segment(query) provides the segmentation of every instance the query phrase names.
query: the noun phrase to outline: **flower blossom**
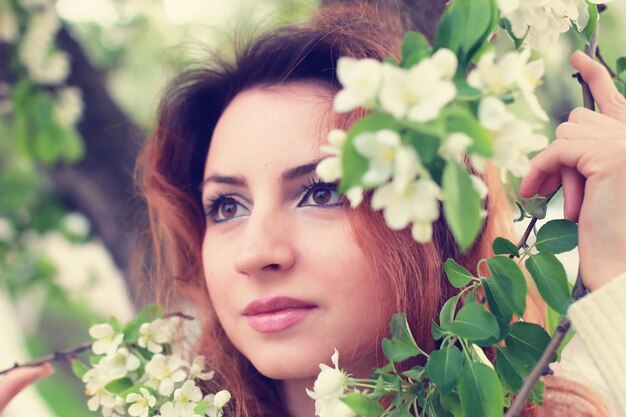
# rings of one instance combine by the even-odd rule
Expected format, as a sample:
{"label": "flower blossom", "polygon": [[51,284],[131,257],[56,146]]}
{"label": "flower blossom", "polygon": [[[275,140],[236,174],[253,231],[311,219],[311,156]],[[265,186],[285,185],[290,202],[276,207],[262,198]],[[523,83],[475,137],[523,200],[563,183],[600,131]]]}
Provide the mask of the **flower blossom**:
{"label": "flower blossom", "polygon": [[95,341],[92,346],[92,350],[96,355],[107,354],[111,354],[116,351],[117,347],[121,344],[123,337],[123,333],[117,333],[110,324],[102,323],[104,324],[97,324],[90,327],[89,332],[90,335]]}
{"label": "flower blossom", "polygon": [[314,383],[313,391],[306,390],[307,394],[315,401],[315,414],[320,417],[355,417],[354,412],[344,403],[339,399],[345,395],[349,380],[348,376],[338,367],[338,352],[335,348],[334,354],[330,357],[335,368],[332,368],[325,364],[319,365],[321,371]]}
{"label": "flower blossom", "polygon": [[437,118],[443,108],[453,100],[456,95],[456,88],[452,80],[458,65],[456,55],[448,49],[440,49],[432,57],[424,59],[409,69],[399,68],[389,64],[383,64],[383,81],[379,97],[382,108],[398,119],[406,117],[413,121],[423,123]]}
{"label": "flower blossom", "polygon": [[55,119],[63,126],[71,126],[75,125],[82,115],[84,107],[81,92],[81,90],[75,87],[63,87],[58,93],[57,99],[54,105],[53,112]]}
{"label": "flower blossom", "polygon": [[148,390],[144,388],[140,388],[140,393],[130,393],[126,398],[127,403],[131,404],[128,409],[128,413],[132,416],[137,417],[147,417],[150,409],[156,405],[156,399]]}
{"label": "flower blossom", "polygon": [[182,386],[174,391],[174,406],[179,413],[184,415],[189,413],[194,410],[194,409],[202,399],[202,394],[200,388],[198,388],[193,380],[187,380]]}
{"label": "flower blossom", "polygon": [[201,355],[194,358],[188,372],[189,373],[188,378],[191,379],[210,380],[214,377],[215,371],[204,371],[205,363],[205,357]]}
{"label": "flower blossom", "polygon": [[149,323],[144,323],[140,326],[139,331],[138,345],[154,353],[159,353],[163,351],[163,344],[170,343],[173,339],[177,327],[179,323],[177,318],[172,317],[165,319],[157,319]]}
{"label": "flower blossom", "polygon": [[376,98],[382,78],[382,65],[380,62],[370,58],[360,60],[348,57],[343,57],[338,60],[337,71],[337,77],[344,88],[338,92],[334,99],[333,108],[338,112],[346,112],[362,106],[365,107],[372,107],[375,103]]}
{"label": "flower blossom", "polygon": [[383,216],[388,226],[393,230],[400,230],[412,223],[412,235],[415,240],[421,243],[429,241],[432,236],[432,223],[439,218],[439,202],[441,191],[438,185],[429,178],[421,178],[408,185],[404,190],[399,191],[390,184],[383,185],[376,190],[372,198],[372,208],[376,210],[383,209]]}
{"label": "flower blossom", "polygon": [[544,121],[548,120],[548,116],[542,108],[537,99],[534,90],[540,83],[544,72],[543,61],[539,60],[528,62],[530,55],[530,50],[526,49],[520,52],[514,51],[505,53],[496,63],[495,58],[495,53],[491,52],[483,54],[478,62],[476,67],[468,76],[467,81],[471,86],[484,91],[487,95],[500,96],[508,95],[516,91],[520,92],[531,110],[537,117]]}
{"label": "flower blossom", "polygon": [[0,2],[0,42],[13,43],[18,37],[19,32],[19,28],[17,18],[10,2],[2,1],[4,2]]}
{"label": "flower blossom", "polygon": [[183,368],[184,362],[179,355],[174,355],[167,357],[161,354],[155,354],[151,360],[145,366],[145,370],[149,377],[148,386],[157,390],[160,395],[169,396],[174,390],[175,383],[183,381],[187,374]]}
{"label": "flower blossom", "polygon": [[445,137],[438,150],[438,154],[445,159],[454,161],[458,163],[462,163],[467,147],[473,143],[473,139],[465,133],[459,132],[455,132]]}
{"label": "flower blossom", "polygon": [[132,354],[125,348],[120,348],[114,353],[104,358],[99,365],[102,367],[106,367],[108,373],[111,379],[117,379],[125,376],[129,372],[137,370],[140,366],[140,361],[138,357]]}
{"label": "flower blossom", "polygon": [[[590,16],[585,0],[498,0],[501,16],[509,21],[511,25],[511,31],[517,39],[524,39],[524,43],[537,51],[544,52],[555,44],[561,34],[569,30],[573,21],[578,31],[582,31],[588,24]],[[612,0],[588,0],[594,4],[603,4]]]}
{"label": "flower blossom", "polygon": [[[346,140],[347,136],[345,131],[338,129],[332,129],[328,135],[328,145],[321,146],[320,150],[332,156],[321,161],[316,168],[316,172],[324,182],[333,182],[342,178],[343,174],[341,162],[342,154],[342,150]],[[345,194],[353,208],[357,207],[362,202],[363,196],[363,187],[354,186],[347,190]]]}
{"label": "flower blossom", "polygon": [[[522,177],[527,174],[530,169],[530,163],[528,157],[529,153],[543,149],[549,143],[546,136],[535,132],[535,126],[525,121],[518,119],[508,111],[502,102],[494,97],[486,97],[479,105],[479,122],[494,134],[494,155],[490,160],[500,169],[502,182],[506,182],[508,172],[517,177]],[[480,168],[480,158],[473,158],[472,161]]]}

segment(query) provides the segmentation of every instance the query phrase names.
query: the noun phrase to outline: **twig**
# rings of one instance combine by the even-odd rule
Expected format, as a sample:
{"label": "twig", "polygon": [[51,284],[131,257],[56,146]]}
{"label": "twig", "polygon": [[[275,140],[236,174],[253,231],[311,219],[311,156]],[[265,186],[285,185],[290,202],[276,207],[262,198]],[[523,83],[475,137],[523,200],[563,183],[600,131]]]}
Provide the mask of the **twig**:
{"label": "twig", "polygon": [[617,78],[617,74],[615,72],[606,61],[603,56],[599,47],[598,47],[596,51],[596,56],[598,60],[607,70],[613,79]]}
{"label": "twig", "polygon": [[[69,349],[53,352],[50,354],[32,361],[20,364],[16,362],[12,367],[0,371],[0,376],[15,369],[25,367],[36,367],[48,362],[63,360],[74,357],[79,354],[91,348],[93,342],[86,342],[75,347]],[[179,317],[185,320],[195,320],[195,318],[180,312],[175,312],[171,313],[168,313],[163,316],[164,318],[173,317]]]}
{"label": "twig", "polygon": [[559,324],[553,336],[539,360],[528,376],[524,379],[524,383],[511,406],[504,417],[519,416],[533,388],[541,376],[552,373],[548,366],[551,362],[554,354],[562,342],[571,325],[570,319],[564,317]]}
{"label": "twig", "polygon": [[57,351],[36,360],[20,364],[16,363],[10,368],[0,371],[0,376],[14,369],[24,367],[36,367],[48,362],[61,360],[62,359],[64,360],[73,357],[82,352],[91,348],[93,342],[87,342],[73,348],[65,350]]}
{"label": "twig", "polygon": [[[524,380],[523,385],[512,404],[505,415],[505,417],[519,417],[524,407],[533,388],[540,377],[550,371],[548,366],[554,354],[560,345],[571,325],[570,320],[565,316],[559,324],[555,333],[535,366]],[[582,89],[584,106],[588,109],[595,110],[595,101],[588,85],[578,72],[575,76],[581,85]],[[579,264],[576,282],[571,296],[575,301],[581,298],[588,292],[582,281],[581,269]],[[594,60],[597,53],[598,24],[595,29],[589,42],[585,48],[585,54]],[[527,230],[532,229],[531,225]]]}

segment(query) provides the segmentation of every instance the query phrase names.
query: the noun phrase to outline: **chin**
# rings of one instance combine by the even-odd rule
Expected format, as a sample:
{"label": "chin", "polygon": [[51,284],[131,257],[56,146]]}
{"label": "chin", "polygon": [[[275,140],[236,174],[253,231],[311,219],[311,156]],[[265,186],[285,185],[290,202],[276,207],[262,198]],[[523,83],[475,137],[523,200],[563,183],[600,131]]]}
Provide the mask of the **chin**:
{"label": "chin", "polygon": [[258,350],[250,355],[246,355],[254,367],[263,375],[269,378],[277,380],[290,380],[312,378],[316,377],[320,371],[319,364],[329,360],[316,355],[309,355],[303,354],[303,351],[294,347],[283,352],[273,349],[265,353]]}

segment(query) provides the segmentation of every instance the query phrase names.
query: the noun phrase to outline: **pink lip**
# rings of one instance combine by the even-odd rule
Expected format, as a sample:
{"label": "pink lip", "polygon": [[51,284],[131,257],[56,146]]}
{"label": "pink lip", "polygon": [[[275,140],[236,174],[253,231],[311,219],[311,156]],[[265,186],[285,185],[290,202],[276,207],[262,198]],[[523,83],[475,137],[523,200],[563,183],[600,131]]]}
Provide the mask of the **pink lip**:
{"label": "pink lip", "polygon": [[293,326],[302,320],[314,310],[317,306],[313,303],[288,297],[275,297],[273,298],[255,300],[246,306],[242,313],[246,318],[251,327],[261,333],[268,333],[281,331]]}

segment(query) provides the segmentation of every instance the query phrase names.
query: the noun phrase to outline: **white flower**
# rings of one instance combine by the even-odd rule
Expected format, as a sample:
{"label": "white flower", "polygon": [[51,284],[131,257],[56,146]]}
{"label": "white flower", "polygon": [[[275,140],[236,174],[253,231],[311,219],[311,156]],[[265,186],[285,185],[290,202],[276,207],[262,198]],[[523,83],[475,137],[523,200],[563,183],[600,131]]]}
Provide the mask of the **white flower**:
{"label": "white flower", "polygon": [[338,112],[346,112],[362,106],[365,107],[370,107],[375,104],[375,100],[379,89],[382,77],[382,63],[373,59],[362,59],[358,60],[350,57],[343,57],[338,60],[337,71],[337,77],[344,88],[335,96],[333,108]]}
{"label": "white flower", "polygon": [[456,94],[456,88],[451,79],[456,70],[457,65],[456,56],[450,51],[441,48],[436,54],[429,58],[424,59],[410,69],[404,69],[388,64],[383,65],[383,82],[379,97],[382,108],[398,119],[406,117],[411,120],[418,122],[426,122],[437,118],[444,107],[453,100]]}
{"label": "white flower", "polygon": [[489,360],[482,349],[478,346],[477,345],[472,343],[471,348],[472,346],[472,350],[470,350],[470,354],[473,358],[477,359],[482,363],[488,366],[493,369],[495,369],[494,368],[493,364]]}
{"label": "white flower", "polygon": [[193,380],[187,380],[182,386],[174,391],[174,405],[179,413],[188,413],[194,409],[202,399],[202,394],[200,388],[198,388]]}
{"label": "white flower", "polygon": [[179,355],[174,355],[166,357],[161,354],[156,354],[144,368],[150,379],[147,385],[157,389],[160,395],[169,396],[174,390],[174,384],[182,381],[186,378],[186,373],[182,367],[184,366],[184,362]]}
{"label": "white flower", "polygon": [[376,186],[384,183],[390,179],[393,172],[395,159],[397,150],[402,144],[399,134],[392,130],[384,129],[374,132],[366,132],[358,135],[354,140],[354,145],[357,152],[369,160],[369,165],[368,169],[362,179],[366,186]]}
{"label": "white flower", "polygon": [[215,373],[214,371],[204,371],[205,363],[205,357],[201,355],[202,356],[196,356],[193,360],[188,373],[189,373],[188,378],[190,379],[194,379],[209,380],[213,378]]}
{"label": "white flower", "polygon": [[179,412],[175,408],[173,403],[168,401],[163,404],[160,408],[160,414],[156,417],[178,417],[180,416]]}
{"label": "white flower", "polygon": [[168,343],[172,342],[179,322],[178,318],[171,317],[164,319],[157,319],[149,323],[143,323],[140,327],[139,332],[138,345],[154,353],[160,353],[163,349],[162,345]]}
{"label": "white flower", "polygon": [[520,52],[515,51],[507,52],[496,63],[494,52],[489,52],[482,55],[476,67],[468,76],[467,80],[470,85],[483,91],[488,95],[499,96],[507,95],[519,90],[533,113],[542,120],[549,120],[536,97],[534,91],[540,84],[544,72],[543,61],[539,60],[528,62],[530,55],[530,50],[526,49]]}
{"label": "white flower", "polygon": [[478,118],[482,126],[491,131],[498,131],[506,124],[515,120],[515,116],[510,112],[507,109],[504,103],[499,99],[493,96],[489,96],[482,99],[479,105],[478,114]]}
{"label": "white flower", "polygon": [[7,218],[1,217],[0,218],[0,241],[4,241],[7,242],[11,241],[14,237],[15,236],[15,232],[14,228],[12,224]]}
{"label": "white flower", "polygon": [[222,408],[229,402],[231,398],[231,394],[226,390],[222,390],[215,394],[214,401],[214,407],[218,409]]}
{"label": "white flower", "polygon": [[338,129],[332,129],[328,134],[328,145],[323,146],[320,148],[323,152],[333,155],[321,161],[316,168],[316,172],[324,182],[332,182],[342,178],[343,177],[341,162],[342,149],[346,139],[347,135],[345,131]]}
{"label": "white flower", "polygon": [[139,358],[131,353],[125,348],[119,348],[115,353],[103,359],[99,365],[107,370],[112,379],[117,379],[127,375],[127,373],[137,370],[141,364]]}
{"label": "white flower", "polygon": [[89,332],[90,335],[95,341],[92,346],[93,352],[98,355],[103,354],[110,354],[116,351],[116,350],[122,341],[123,337],[123,333],[116,333],[112,326],[109,324],[104,323],[102,324],[97,324],[90,327]]}
{"label": "white flower", "polygon": [[57,121],[63,126],[74,126],[80,118],[83,112],[83,103],[81,91],[79,88],[73,87],[65,87],[58,91],[56,102],[53,109],[53,113]]}
{"label": "white flower", "polygon": [[471,175],[470,177],[474,188],[477,192],[481,200],[483,200],[487,197],[488,193],[488,188],[484,181],[479,177],[475,175]]}
{"label": "white flower", "polygon": [[334,354],[330,358],[335,368],[332,368],[325,364],[319,365],[321,371],[315,381],[313,391],[306,390],[307,393],[315,402],[316,415],[320,417],[353,417],[355,415],[349,407],[340,400],[344,395],[349,383],[349,377],[338,367],[338,352],[335,348]]}
{"label": "white flower", "polygon": [[395,231],[405,228],[409,223],[413,222],[412,236],[419,242],[425,242],[429,240],[432,233],[432,222],[439,218],[439,205],[440,189],[434,181],[425,178],[416,180],[401,192],[397,192],[395,188],[390,184],[383,185],[375,191],[372,200],[372,206],[373,210],[383,209],[383,215],[388,226]]}
{"label": "white flower", "polygon": [[461,132],[454,132],[446,137],[443,141],[438,150],[438,154],[445,159],[461,163],[463,159],[467,147],[473,143],[473,139],[466,134]]}
{"label": "white flower", "polygon": [[19,31],[18,28],[18,22],[12,7],[11,3],[6,1],[0,1],[0,42],[12,43],[17,39]]}
{"label": "white flower", "polygon": [[147,417],[150,409],[156,405],[156,399],[148,390],[144,388],[140,388],[140,394],[134,393],[128,394],[126,401],[127,403],[132,404],[128,409],[128,413],[132,416],[141,417]]}

